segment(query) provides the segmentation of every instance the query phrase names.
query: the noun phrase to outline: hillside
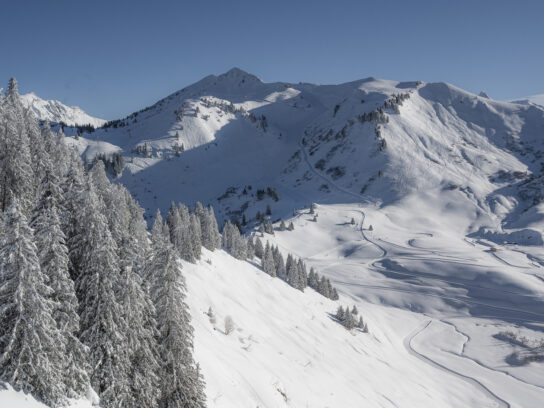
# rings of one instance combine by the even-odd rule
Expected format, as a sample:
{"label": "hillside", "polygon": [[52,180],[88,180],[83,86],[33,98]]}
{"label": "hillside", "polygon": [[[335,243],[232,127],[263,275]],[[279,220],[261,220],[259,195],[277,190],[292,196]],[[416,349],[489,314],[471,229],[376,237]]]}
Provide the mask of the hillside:
{"label": "hillside", "polygon": [[[265,234],[263,239],[276,243],[283,252],[296,255],[331,279],[341,294],[340,303],[322,299],[309,290],[302,294],[250,266],[218,253],[206,253],[197,265],[185,264],[190,305],[195,321],[195,352],[208,382],[207,392],[210,406],[284,406],[460,406],[537,407],[543,395],[542,366],[544,275],[543,226],[544,108],[534,104],[501,102],[473,94],[446,83],[402,82],[370,78],[339,85],[265,83],[237,68],[218,76],[209,76],[139,112],[79,138],[67,137],[89,163],[97,155],[124,158],[124,170],[114,178],[127,187],[149,212],[167,209],[171,201],[212,203],[220,219],[237,219],[250,234],[269,206],[272,220],[294,221],[295,231],[281,231],[277,221],[275,235]],[[370,335],[350,334],[329,318],[339,304],[356,304],[369,322]],[[213,328],[204,312],[212,305],[220,322],[229,313],[240,330],[227,337]],[[308,210],[315,202],[317,217]],[[382,386],[394,382],[397,388]]]}

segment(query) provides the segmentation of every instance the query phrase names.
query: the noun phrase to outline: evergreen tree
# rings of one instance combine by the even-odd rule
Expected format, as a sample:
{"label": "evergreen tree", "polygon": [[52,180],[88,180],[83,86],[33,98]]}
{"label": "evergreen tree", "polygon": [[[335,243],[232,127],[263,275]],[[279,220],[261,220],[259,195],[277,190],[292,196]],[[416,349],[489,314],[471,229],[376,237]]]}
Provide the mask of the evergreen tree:
{"label": "evergreen tree", "polygon": [[310,271],[308,277],[308,286],[317,291],[318,287],[318,285],[319,275],[316,273],[314,268],[312,267],[311,266]]}
{"label": "evergreen tree", "polygon": [[284,231],[286,230],[286,226],[284,221],[282,220],[281,220],[279,228],[280,231]]}
{"label": "evergreen tree", "polygon": [[344,319],[345,313],[343,307],[340,305],[337,310],[336,315],[336,317],[341,323]]}
{"label": "evergreen tree", "polygon": [[201,225],[198,216],[195,214],[190,214],[190,223],[189,227],[190,239],[192,241],[193,251],[196,258],[200,259],[201,254],[202,250],[202,236]]}
{"label": "evergreen tree", "polygon": [[329,291],[329,286],[327,283],[327,279],[323,276],[322,276],[318,284],[318,292],[324,296],[328,298],[330,298],[331,295]]}
{"label": "evergreen tree", "polygon": [[302,259],[299,258],[298,263],[297,261],[298,276],[297,289],[301,290],[302,292],[307,286],[307,282],[308,280],[306,266]]}
{"label": "evergreen tree", "polygon": [[14,198],[4,216],[2,224],[2,237],[0,241],[0,380],[11,384],[15,389],[31,393],[44,402],[53,406],[59,406],[63,401],[67,391],[64,382],[64,357],[66,342],[58,329],[52,314],[55,305],[48,299],[52,291],[46,284],[46,279],[41,271],[36,247],[32,241],[33,233],[19,207],[18,200]]}
{"label": "evergreen tree", "polygon": [[293,231],[294,230],[294,226],[293,222],[290,222],[288,228],[286,228],[290,231]]}
{"label": "evergreen tree", "polygon": [[284,279],[285,279],[286,275],[286,269],[284,259],[281,253],[277,247],[276,246],[274,253],[274,260],[276,269],[276,273],[279,278]]}
{"label": "evergreen tree", "polygon": [[333,288],[332,291],[332,293],[330,297],[333,300],[339,300],[339,296],[337,291],[336,288]]}
{"label": "evergreen tree", "polygon": [[264,232],[271,235],[275,235],[273,226],[269,219],[264,222],[263,229],[264,227]]}
{"label": "evergreen tree", "polygon": [[208,217],[210,225],[209,230],[209,234],[210,242],[213,246],[212,250],[216,249],[221,248],[221,235],[219,231],[217,220],[214,212],[213,207],[209,206],[208,209]]}
{"label": "evergreen tree", "polygon": [[187,304],[185,302],[186,291],[185,282],[181,269],[171,245],[160,245],[149,264],[147,276],[151,276],[151,296],[155,305],[159,335],[159,342],[162,359],[160,408],[205,408],[204,383],[198,367],[194,362],[192,355],[193,345],[193,331],[190,325],[190,316]]}
{"label": "evergreen tree", "polygon": [[72,257],[77,261],[77,272],[76,289],[79,300],[80,318],[80,339],[90,350],[90,361],[93,368],[91,375],[91,384],[100,396],[102,405],[108,408],[122,406],[130,401],[132,391],[129,378],[131,368],[130,353],[126,347],[128,328],[123,316],[123,309],[117,300],[116,291],[120,286],[120,270],[116,244],[109,231],[104,213],[104,205],[94,191],[94,186],[89,183],[85,192],[85,205],[77,212],[81,222],[78,230],[71,240]]}
{"label": "evergreen tree", "polygon": [[264,254],[264,250],[262,242],[260,238],[258,237],[256,237],[255,242],[255,256],[260,259],[262,259]]}
{"label": "evergreen tree", "polygon": [[155,318],[155,308],[143,283],[141,277],[130,268],[126,268],[123,273],[122,284],[121,304],[124,312],[124,319],[129,330],[126,346],[130,356],[129,383],[131,390],[128,400],[124,401],[124,406],[157,408],[160,395],[159,379],[160,359],[158,345],[156,340],[158,336],[157,325]]}
{"label": "evergreen tree", "polygon": [[246,245],[247,250],[247,254],[246,255],[247,259],[252,260],[255,256],[255,246],[252,237],[248,237]]}
{"label": "evergreen tree", "polygon": [[268,242],[267,242],[262,262],[263,271],[269,275],[273,277],[276,277],[276,271],[273,253],[271,247]]}
{"label": "evergreen tree", "polygon": [[35,190],[34,173],[31,164],[31,157],[27,127],[28,120],[36,122],[34,118],[25,117],[22,105],[19,97],[17,81],[12,78],[9,83],[7,92],[2,104],[2,112],[0,126],[0,210],[5,211],[10,205],[12,200],[16,198],[20,209],[23,213],[28,214],[32,208]]}
{"label": "evergreen tree", "polygon": [[[178,210],[181,220],[181,243],[180,252],[181,258],[189,262],[195,262],[196,259],[198,259],[197,255],[197,251],[195,247],[196,242],[193,241],[193,237],[191,231],[191,225],[190,214],[187,206],[183,204],[178,204]],[[201,249],[199,245],[198,249],[198,253],[200,253]]]}
{"label": "evergreen tree", "polygon": [[68,266],[69,262],[66,238],[61,228],[61,224],[58,214],[58,210],[62,197],[58,179],[49,171],[41,182],[39,198],[30,224],[34,231],[34,236],[40,267],[51,289],[49,297],[52,301],[53,306],[52,315],[61,334],[66,342],[65,357],[66,362],[64,379],[69,397],[76,397],[84,395],[89,387],[87,351],[77,337],[79,329],[78,303],[73,282],[70,276]]}
{"label": "evergreen tree", "polygon": [[299,280],[299,270],[296,262],[290,253],[287,258],[286,265],[286,275],[287,279],[286,280],[289,285],[295,288],[298,288]]}

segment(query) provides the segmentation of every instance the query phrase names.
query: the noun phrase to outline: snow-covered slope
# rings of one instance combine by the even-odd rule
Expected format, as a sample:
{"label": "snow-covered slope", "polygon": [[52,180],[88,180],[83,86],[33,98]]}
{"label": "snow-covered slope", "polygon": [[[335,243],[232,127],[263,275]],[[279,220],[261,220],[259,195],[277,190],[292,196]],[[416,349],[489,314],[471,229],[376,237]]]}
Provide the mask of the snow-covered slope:
{"label": "snow-covered slope", "polygon": [[[446,196],[453,202],[466,201],[475,215],[464,224],[469,234],[485,227],[501,232],[502,220],[519,229],[528,223],[519,218],[523,211],[535,212],[530,221],[534,226],[540,218],[538,205],[542,196],[540,185],[543,145],[544,109],[538,106],[501,102],[472,94],[445,83],[399,82],[371,78],[338,85],[265,83],[238,68],[218,76],[209,76],[143,110],[87,135],[83,139],[106,142],[121,149],[127,167],[120,179],[151,212],[156,208],[166,209],[172,200],[191,203],[198,200],[214,204],[222,218],[247,216],[248,221],[268,204],[272,205],[275,217],[286,216],[295,208],[314,202],[334,202],[338,199],[331,192],[331,181],[348,191],[342,199],[359,200],[363,194],[366,200],[388,204],[409,195],[433,194],[441,204]],[[268,195],[256,197],[255,191],[269,187],[278,192],[278,202]]]}
{"label": "snow-covered slope", "polygon": [[[89,161],[96,154],[123,153],[126,165],[118,181],[125,184],[151,213],[157,208],[166,209],[172,201],[212,203],[221,218],[247,219],[246,233],[252,230],[256,213],[270,205],[273,219],[293,219],[296,231],[264,236],[285,250],[303,258],[338,285],[343,303],[356,303],[369,320],[371,336],[349,335],[326,315],[338,306],[309,292],[302,295],[250,266],[217,253],[205,255],[211,262],[185,266],[196,330],[196,351],[206,376],[211,406],[309,406],[350,407],[369,406],[470,406],[537,407],[544,397],[542,377],[543,363],[522,358],[544,339],[544,236],[544,108],[536,104],[500,102],[442,83],[402,82],[370,78],[339,85],[264,83],[251,74],[235,69],[218,76],[212,75],[124,119],[74,140]],[[203,312],[213,305],[220,321],[227,314],[231,314],[241,330],[228,337],[213,329]],[[316,221],[306,212],[311,203],[318,203]]]}
{"label": "snow-covered slope", "polygon": [[21,95],[22,102],[26,107],[31,109],[39,120],[48,121],[54,123],[58,123],[62,122],[69,126],[78,126],[90,125],[94,127],[102,126],[106,121],[89,115],[80,108],[76,106],[68,106],[56,100],[45,100],[32,93]]}
{"label": "snow-covered slope", "polygon": [[[537,407],[544,396],[544,383],[539,373],[544,367],[541,363],[534,363],[529,367],[505,367],[503,359],[515,350],[514,346],[493,337],[506,330],[520,330],[515,322],[530,315],[533,321],[542,321],[544,314],[524,312],[524,304],[517,309],[489,289],[469,285],[470,278],[459,278],[451,284],[444,278],[427,276],[428,272],[414,274],[414,280],[396,284],[378,272],[371,262],[384,257],[381,250],[362,236],[358,225],[349,224],[349,217],[362,217],[357,206],[319,206],[320,222],[314,223],[309,215],[301,215],[295,219],[296,231],[280,233],[274,240],[284,250],[297,251],[307,262],[333,278],[344,294],[335,303],[308,289],[303,293],[268,275],[249,263],[235,260],[222,251],[204,252],[202,261],[195,264],[184,264],[195,331],[195,356],[200,363],[207,382],[208,406],[215,407],[450,407]],[[338,305],[356,305],[371,329],[369,333],[347,331],[331,318]],[[451,265],[460,260],[418,248],[427,242],[422,238],[403,250],[390,244],[382,244],[400,258],[403,251],[409,252],[414,264],[424,265],[426,261]],[[471,305],[466,287],[492,297]],[[499,269],[500,265],[478,247],[472,250],[470,256],[477,256]],[[237,329],[229,335],[225,335],[223,322],[226,315],[233,318]],[[544,295],[544,290],[529,290],[531,278],[526,276],[525,294]],[[443,279],[444,289],[431,288],[434,279]],[[215,311],[216,323],[211,323],[207,314],[210,307]],[[477,266],[468,266],[467,275],[476,274]],[[509,321],[499,323],[494,316],[507,317]],[[404,240],[397,235],[395,242],[402,244]],[[461,249],[462,241],[454,244]]]}
{"label": "snow-covered slope", "polygon": [[535,94],[515,101],[516,103],[527,104],[533,103],[542,106],[544,106],[544,94]]}
{"label": "snow-covered slope", "polygon": [[[14,390],[9,385],[4,389],[0,388],[0,406],[4,408],[47,408],[47,406],[37,401],[30,395],[26,394],[23,392],[18,392]],[[91,401],[97,401],[92,399],[70,400],[68,403],[67,408],[90,408],[98,406]]]}

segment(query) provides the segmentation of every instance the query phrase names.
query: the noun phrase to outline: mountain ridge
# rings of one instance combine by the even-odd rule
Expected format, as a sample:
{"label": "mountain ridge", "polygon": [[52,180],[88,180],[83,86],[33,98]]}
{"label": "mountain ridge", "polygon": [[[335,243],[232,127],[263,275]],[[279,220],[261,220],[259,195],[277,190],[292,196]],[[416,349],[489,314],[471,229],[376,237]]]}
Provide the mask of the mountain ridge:
{"label": "mountain ridge", "polygon": [[38,119],[42,121],[48,121],[52,123],[59,123],[61,122],[69,126],[81,126],[90,125],[94,127],[99,127],[106,123],[106,120],[91,116],[77,106],[68,106],[57,100],[45,100],[41,98],[33,92],[21,95],[21,100],[26,108],[31,109]]}

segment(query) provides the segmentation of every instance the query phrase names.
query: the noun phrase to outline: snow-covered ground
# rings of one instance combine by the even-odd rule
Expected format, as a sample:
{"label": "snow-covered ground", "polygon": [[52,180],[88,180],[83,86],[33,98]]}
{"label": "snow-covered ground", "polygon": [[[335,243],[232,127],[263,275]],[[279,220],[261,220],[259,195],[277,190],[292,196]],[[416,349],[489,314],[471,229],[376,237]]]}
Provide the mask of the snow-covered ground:
{"label": "snow-covered ground", "polygon": [[[96,154],[122,152],[127,166],[119,179],[152,214],[156,208],[166,209],[172,201],[212,203],[221,219],[246,217],[250,232],[255,214],[270,205],[273,219],[293,220],[296,230],[265,237],[285,251],[301,257],[332,280],[341,293],[340,303],[327,300],[308,290],[303,294],[222,252],[206,253],[198,264],[185,266],[196,333],[196,357],[203,367],[211,407],[317,407],[404,406],[464,407],[469,406],[540,407],[544,398],[544,362],[522,362],[529,345],[544,340],[544,142],[544,108],[534,104],[501,102],[469,93],[450,84],[388,81],[371,78],[338,85],[263,83],[251,74],[235,69],[218,76],[212,75],[110,126],[71,140],[89,161]],[[329,318],[339,304],[356,304],[369,325],[371,334],[350,333]],[[221,332],[224,316],[232,315],[238,330],[228,336]],[[212,305],[219,321],[215,330],[205,313]],[[317,203],[317,223],[306,213],[311,202]]]}
{"label": "snow-covered ground", "polygon": [[[47,406],[37,401],[30,395],[13,390],[9,385],[7,389],[0,389],[0,407],[5,408],[47,408]],[[97,408],[91,401],[95,401],[92,398],[91,399],[71,400],[67,402],[67,408]]]}
{"label": "snow-covered ground", "polygon": [[[302,293],[267,275],[248,263],[235,260],[223,252],[206,253],[197,265],[185,264],[189,290],[189,299],[196,331],[196,358],[201,363],[207,382],[210,407],[258,406],[263,407],[326,407],[391,406],[404,407],[425,406],[448,407],[485,406],[538,407],[544,396],[543,362],[511,367],[505,362],[516,346],[493,337],[504,331],[520,331],[541,338],[544,320],[544,289],[537,276],[544,278],[544,274],[527,259],[524,264],[507,267],[484,245],[465,241],[462,237],[444,236],[431,225],[407,230],[394,222],[394,211],[387,215],[368,207],[345,205],[318,206],[318,223],[307,213],[294,218],[295,232],[277,232],[275,237],[265,234],[265,238],[279,245],[282,250],[302,257],[320,272],[330,277],[342,293],[339,302],[327,300],[309,289]],[[330,317],[340,304],[357,306],[370,328],[370,333],[348,332]],[[232,315],[237,328],[229,337],[223,333],[223,319]],[[218,322],[213,326],[206,314],[211,306]],[[350,224],[351,217],[357,220],[355,225]]]}

